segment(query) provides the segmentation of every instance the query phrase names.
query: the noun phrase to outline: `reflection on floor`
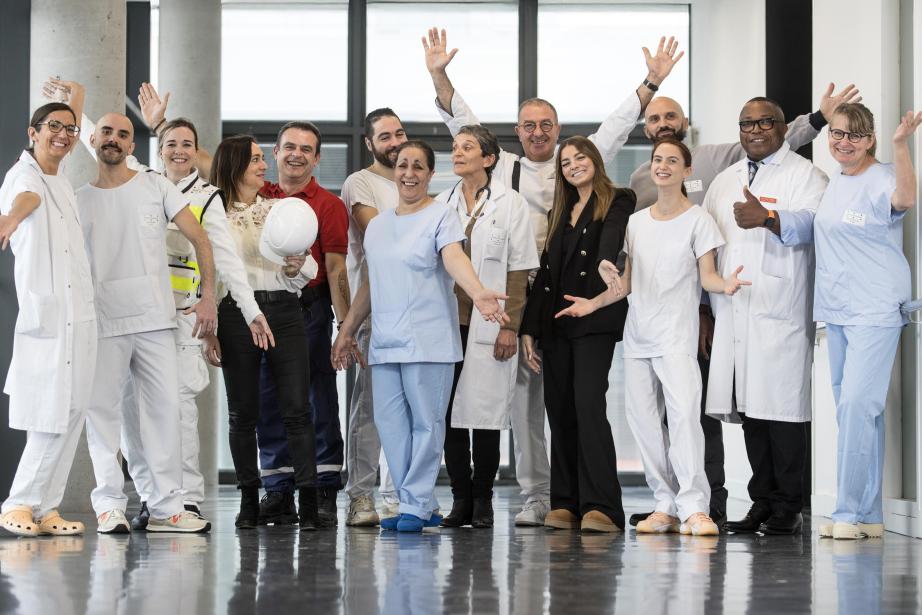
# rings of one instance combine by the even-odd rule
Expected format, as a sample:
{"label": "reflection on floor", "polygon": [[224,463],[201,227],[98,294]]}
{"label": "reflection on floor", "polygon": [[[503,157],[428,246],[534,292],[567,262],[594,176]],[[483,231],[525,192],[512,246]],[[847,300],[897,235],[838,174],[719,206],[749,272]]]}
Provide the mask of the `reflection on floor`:
{"label": "reflection on floor", "polygon": [[[342,526],[345,499],[341,494],[339,530],[300,534],[292,528],[262,528],[237,534],[233,527],[238,494],[224,487],[216,501],[203,509],[216,525],[209,536],[147,535],[22,539],[0,534],[0,611],[28,614],[112,613],[173,615],[218,613],[286,615],[290,613],[427,615],[439,613],[586,614],[824,613],[855,614],[920,612],[920,541],[888,533],[884,539],[853,542],[818,540],[814,523],[808,523],[803,537],[722,536],[713,539],[673,536],[591,535],[512,526],[519,499],[513,487],[502,487],[496,497],[496,528],[492,530],[455,529],[415,535],[402,535]],[[646,489],[626,489],[625,504],[630,513],[645,509],[651,500]],[[731,518],[746,512],[744,504],[733,503]],[[444,506],[451,502],[446,489],[438,489]]]}

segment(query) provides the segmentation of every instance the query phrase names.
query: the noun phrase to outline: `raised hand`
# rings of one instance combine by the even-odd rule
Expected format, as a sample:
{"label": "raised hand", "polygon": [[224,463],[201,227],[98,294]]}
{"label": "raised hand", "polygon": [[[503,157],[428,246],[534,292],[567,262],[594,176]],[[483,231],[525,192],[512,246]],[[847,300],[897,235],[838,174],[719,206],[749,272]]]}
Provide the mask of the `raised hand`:
{"label": "raised hand", "polygon": [[726,285],[724,289],[724,294],[730,296],[734,295],[742,286],[751,286],[753,282],[746,280],[739,280],[738,275],[743,271],[743,267],[741,264],[726,280]]}
{"label": "raised hand", "polygon": [[433,27],[429,29],[427,35],[421,38],[425,53],[425,59],[427,68],[430,73],[438,71],[444,71],[455,55],[458,51],[457,48],[447,51],[447,39],[446,30]]}
{"label": "raised hand", "polygon": [[471,297],[475,306],[485,320],[492,321],[502,325],[509,322],[509,317],[504,311],[499,301],[507,299],[507,296],[494,290],[483,288]]}
{"label": "raised hand", "polygon": [[82,94],[85,90],[84,86],[78,82],[65,80],[55,77],[49,77],[42,85],[42,96],[51,100],[68,104],[74,99],[77,94]]}
{"label": "raised hand", "polygon": [[763,226],[768,215],[768,211],[750,191],[744,185],[743,190],[744,201],[735,202],[733,206],[734,216],[739,227],[745,229],[757,228]]}
{"label": "raised hand", "polygon": [[915,114],[913,111],[908,111],[902,118],[893,136],[893,143],[904,143],[913,134],[922,122],[922,111]]}
{"label": "raised hand", "polygon": [[861,102],[862,98],[858,89],[854,84],[850,84],[844,88],[838,93],[833,95],[835,86],[834,83],[830,83],[821,98],[819,107],[822,114],[827,123],[831,121],[836,108],[840,105],[846,103],[856,103]]}
{"label": "raised hand", "polygon": [[661,37],[657,50],[655,55],[652,55],[647,47],[642,48],[648,70],[648,74],[647,79],[657,85],[661,84],[670,73],[675,65],[684,55],[684,51],[677,53],[678,43],[674,37],[669,37],[668,42],[665,37]]}
{"label": "raised hand", "polygon": [[168,91],[161,100],[156,90],[150,83],[142,83],[139,92],[138,100],[141,108],[143,118],[148,127],[152,130],[165,120],[165,115],[170,96]]}
{"label": "raised hand", "polygon": [[259,313],[249,325],[253,339],[254,346],[255,345],[263,350],[267,350],[270,346],[275,347],[275,342],[273,334],[264,315]]}

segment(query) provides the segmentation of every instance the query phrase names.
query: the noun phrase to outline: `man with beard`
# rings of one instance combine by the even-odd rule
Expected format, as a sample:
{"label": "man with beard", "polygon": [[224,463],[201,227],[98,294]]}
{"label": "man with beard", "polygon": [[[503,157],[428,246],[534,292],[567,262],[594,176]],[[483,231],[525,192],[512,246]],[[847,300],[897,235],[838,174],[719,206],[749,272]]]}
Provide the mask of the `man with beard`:
{"label": "man with beard", "polygon": [[[374,159],[371,165],[350,175],[343,184],[342,195],[350,216],[349,229],[348,273],[353,297],[366,277],[363,245],[364,233],[369,221],[379,213],[397,207],[398,195],[394,177],[397,147],[408,140],[397,113],[386,107],[369,112],[364,121],[365,144]],[[386,508],[391,507],[395,513],[398,502],[396,494],[388,476],[386,463],[381,456],[381,447],[373,416],[370,369],[357,368],[349,412],[348,453],[348,480],[346,489],[351,501],[345,524],[352,526],[375,526],[380,521],[375,506],[373,493],[379,465],[381,470],[382,499]],[[370,316],[359,328],[355,336],[363,356],[367,356],[371,323]]]}
{"label": "man with beard", "polygon": [[[690,177],[684,182],[689,200],[700,206],[711,183],[719,173],[746,156],[741,142],[698,146],[692,150],[692,168]],[[726,505],[728,493],[725,487],[724,454],[721,422],[705,413],[706,395],[702,395],[701,410],[701,422],[705,439],[705,469],[711,489],[710,516],[720,527],[726,520]],[[842,103],[860,101],[859,91],[852,83],[833,96],[834,84],[830,83],[820,100],[819,110],[813,113],[800,115],[787,125],[786,141],[793,151],[812,141],[827,123],[835,109]],[[644,133],[652,141],[667,137],[673,137],[683,142],[686,136],[689,122],[678,102],[670,98],[661,96],[653,99],[644,112]],[[702,379],[703,391],[707,391],[710,350],[714,329],[714,319],[705,292],[700,310],[698,361]],[[657,189],[650,175],[650,161],[639,166],[631,175],[630,186],[637,196],[637,211],[650,206],[656,201]],[[632,514],[628,522],[634,526],[652,513]]]}
{"label": "man with beard", "polygon": [[215,281],[212,251],[204,230],[188,207],[188,200],[171,182],[158,174],[129,170],[125,159],[134,149],[132,124],[126,116],[112,112],[101,118],[90,140],[98,159],[98,178],[78,190],[76,196],[95,288],[99,336],[97,362],[87,422],[87,438],[97,484],[91,495],[100,533],[128,533],[122,468],[117,457],[122,427],[122,395],[130,376],[134,383],[140,412],[140,435],[147,448],[146,455],[152,481],[147,532],[206,532],[211,524],[200,516],[183,508],[181,434],[175,340],[176,312],[166,258],[166,227],[171,219],[193,246],[202,275],[200,300],[185,312],[197,314],[192,336],[210,334],[216,327]]}
{"label": "man with beard", "polygon": [[[343,443],[340,426],[336,374],[330,361],[334,311],[337,322],[342,322],[349,308],[350,296],[346,265],[348,218],[342,200],[320,186],[312,174],[320,160],[322,137],[318,128],[311,122],[294,121],[281,126],[273,152],[278,171],[279,183],[266,182],[260,194],[268,198],[299,197],[315,211],[318,222],[318,236],[310,252],[319,265],[317,276],[302,290],[301,295],[310,361],[310,401],[316,436],[318,507],[320,527],[334,527],[337,522],[336,496],[342,487]],[[260,413],[257,429],[263,487],[267,490],[260,504],[260,523],[298,523],[294,502],[293,466],[287,450],[287,438],[268,365],[262,363]]]}

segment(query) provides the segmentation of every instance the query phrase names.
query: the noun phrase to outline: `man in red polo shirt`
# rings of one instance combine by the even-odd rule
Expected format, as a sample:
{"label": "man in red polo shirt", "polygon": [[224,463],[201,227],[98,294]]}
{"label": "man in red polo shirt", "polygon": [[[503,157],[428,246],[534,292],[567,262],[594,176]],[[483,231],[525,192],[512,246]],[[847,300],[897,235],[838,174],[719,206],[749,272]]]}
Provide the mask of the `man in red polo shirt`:
{"label": "man in red polo shirt", "polygon": [[[340,427],[336,375],[329,360],[334,312],[337,321],[342,322],[349,308],[350,294],[346,268],[349,220],[344,204],[338,197],[319,186],[312,174],[320,159],[322,137],[317,127],[309,122],[288,122],[280,129],[274,151],[279,177],[279,184],[266,182],[260,194],[268,198],[299,197],[315,211],[319,226],[317,239],[310,251],[319,266],[318,274],[301,292],[310,358],[310,400],[316,433],[318,510],[321,527],[337,525],[336,496],[342,485],[340,475],[343,463],[343,441]],[[260,523],[298,523],[294,505],[293,467],[287,450],[285,431],[276,401],[274,384],[265,361],[261,376],[261,407],[257,430],[263,486],[267,491],[260,504]]]}

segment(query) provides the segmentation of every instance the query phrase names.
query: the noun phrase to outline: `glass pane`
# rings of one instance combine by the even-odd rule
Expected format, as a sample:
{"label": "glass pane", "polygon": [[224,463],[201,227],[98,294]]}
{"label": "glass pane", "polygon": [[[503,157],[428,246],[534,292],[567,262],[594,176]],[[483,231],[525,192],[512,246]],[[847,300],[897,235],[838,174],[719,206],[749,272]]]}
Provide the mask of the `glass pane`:
{"label": "glass pane", "polygon": [[629,146],[624,146],[618,154],[610,161],[606,164],[605,168],[608,175],[617,186],[628,188],[631,174],[642,164],[650,160],[652,145],[631,145]]}
{"label": "glass pane", "polygon": [[[342,185],[347,175],[348,155],[348,145],[344,143],[324,142],[321,147],[321,158],[314,171],[317,182],[324,188],[338,195],[341,191]],[[268,167],[265,179],[273,183],[278,181],[278,170],[273,154],[274,142],[270,143],[258,143],[264,153]]]}
{"label": "glass pane", "polygon": [[[539,3],[538,34],[538,95],[554,103],[562,122],[600,122],[632,91],[639,85],[646,74],[642,47],[646,45],[654,54],[660,35],[675,35],[679,40],[681,51],[689,48],[689,18],[687,5],[630,5],[597,3],[577,4],[545,1]],[[683,57],[658,93],[676,99],[688,113],[689,89],[689,59]]]}
{"label": "glass pane", "polygon": [[449,47],[460,50],[448,68],[449,77],[481,121],[515,121],[518,102],[518,16],[516,3],[369,3],[367,11],[367,110],[391,106],[404,121],[441,121],[435,107],[433,86],[426,68],[421,39],[430,27],[437,25],[447,30]]}
{"label": "glass pane", "polygon": [[347,113],[348,6],[344,4],[308,5],[224,6],[222,15],[222,118],[226,120],[346,120]]}

